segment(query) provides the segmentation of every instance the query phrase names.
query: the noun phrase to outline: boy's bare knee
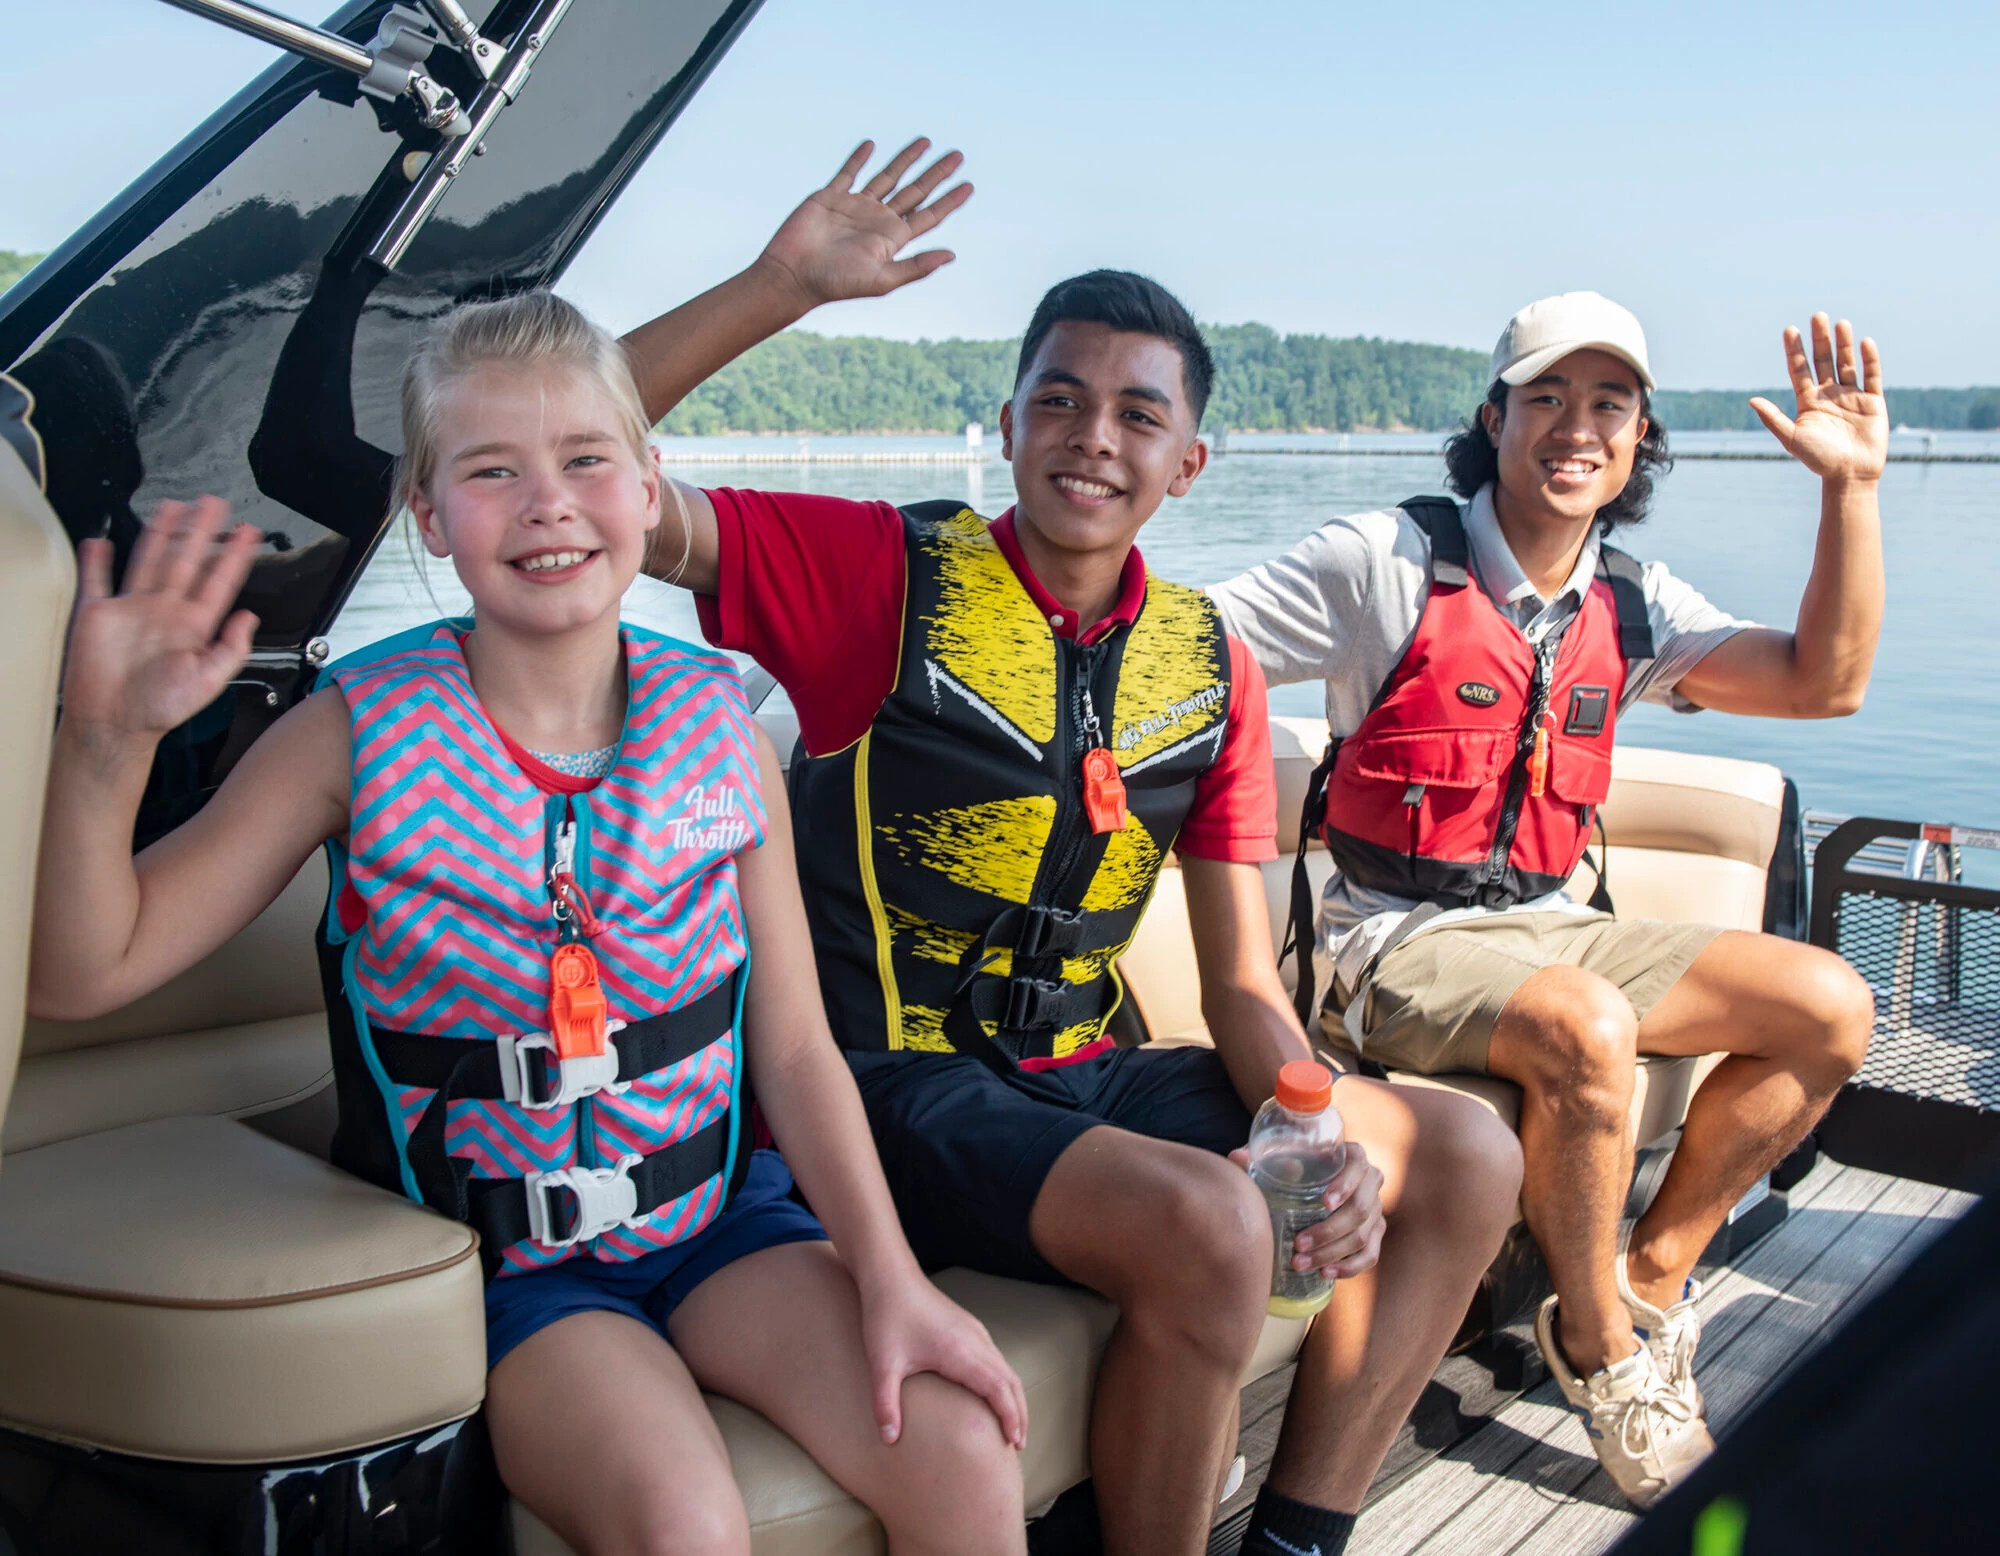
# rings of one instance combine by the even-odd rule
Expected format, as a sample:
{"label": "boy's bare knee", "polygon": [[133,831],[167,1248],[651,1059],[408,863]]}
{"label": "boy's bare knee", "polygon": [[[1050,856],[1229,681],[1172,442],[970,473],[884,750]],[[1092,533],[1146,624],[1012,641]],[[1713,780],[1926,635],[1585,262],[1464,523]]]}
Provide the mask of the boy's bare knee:
{"label": "boy's bare knee", "polygon": [[1595,974],[1567,966],[1541,969],[1508,1005],[1496,1029],[1492,1052],[1495,1070],[1522,1085],[1534,1102],[1589,1129],[1606,1132],[1624,1129],[1636,1080],[1638,1023],[1630,1003],[1616,987]]}
{"label": "boy's bare knee", "polygon": [[1261,1196],[1245,1172],[1222,1157],[1189,1162],[1190,1170],[1161,1185],[1152,1218],[1160,1233],[1151,1243],[1152,1254],[1118,1297],[1127,1319],[1149,1328],[1164,1327],[1185,1344],[1226,1366],[1246,1365],[1261,1330],[1272,1270],[1270,1221]]}
{"label": "boy's bare knee", "polygon": [[1419,1135],[1395,1223],[1405,1227],[1415,1224],[1487,1249],[1488,1255],[1515,1218],[1523,1172],[1520,1144],[1514,1131],[1481,1104],[1467,1097],[1438,1097]]}

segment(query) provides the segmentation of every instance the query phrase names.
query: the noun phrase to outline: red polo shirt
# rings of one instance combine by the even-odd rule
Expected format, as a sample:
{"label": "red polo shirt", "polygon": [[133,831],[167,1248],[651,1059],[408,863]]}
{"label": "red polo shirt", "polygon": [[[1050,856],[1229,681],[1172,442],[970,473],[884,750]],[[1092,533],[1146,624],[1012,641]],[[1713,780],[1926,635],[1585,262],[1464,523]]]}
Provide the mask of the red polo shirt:
{"label": "red polo shirt", "polygon": [[[808,494],[717,489],[708,492],[719,522],[718,594],[695,597],[703,630],[712,645],[749,654],[784,686],[797,712],[806,749],[818,755],[841,750],[864,735],[895,684],[902,639],[906,565],[902,517],[894,505]],[[1217,760],[1201,778],[1175,847],[1184,855],[1251,864],[1276,858],[1276,796],[1263,675],[1254,658],[1230,636],[1231,693],[1223,746]],[[996,544],[1056,635],[1076,638],[1077,620],[1035,577],[1019,547],[1011,509],[990,525]],[[1124,564],[1114,610],[1081,636],[1085,644],[1135,620],[1145,597],[1145,567],[1135,546]]]}

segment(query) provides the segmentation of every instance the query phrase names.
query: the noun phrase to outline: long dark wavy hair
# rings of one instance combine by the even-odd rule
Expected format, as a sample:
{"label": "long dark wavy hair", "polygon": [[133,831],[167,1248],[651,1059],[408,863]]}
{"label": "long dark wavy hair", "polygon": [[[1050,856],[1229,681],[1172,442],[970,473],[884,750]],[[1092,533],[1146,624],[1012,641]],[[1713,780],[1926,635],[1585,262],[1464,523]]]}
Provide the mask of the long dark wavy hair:
{"label": "long dark wavy hair", "polygon": [[[1641,389],[1639,413],[1649,428],[1636,447],[1631,477],[1616,499],[1597,510],[1596,519],[1602,535],[1645,520],[1657,481],[1672,469],[1666,429],[1653,413],[1649,392]],[[1469,500],[1481,487],[1498,477],[1498,452],[1477,411],[1463,428],[1449,439],[1443,449],[1450,489]],[[1504,419],[1508,387],[1504,382],[1495,381],[1485,403],[1495,406]]]}

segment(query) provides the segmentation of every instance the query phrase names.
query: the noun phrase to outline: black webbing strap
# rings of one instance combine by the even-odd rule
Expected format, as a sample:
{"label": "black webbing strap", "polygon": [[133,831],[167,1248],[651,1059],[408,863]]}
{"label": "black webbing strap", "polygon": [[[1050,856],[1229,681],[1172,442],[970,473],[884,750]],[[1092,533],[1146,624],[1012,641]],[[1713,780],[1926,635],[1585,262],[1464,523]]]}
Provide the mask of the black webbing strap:
{"label": "black webbing strap", "polygon": [[1600,545],[1598,568],[1611,587],[1619,631],[1621,656],[1628,662],[1653,659],[1655,652],[1649,613],[1645,598],[1642,565],[1627,553],[1607,545]]}
{"label": "black webbing strap", "polygon": [[1470,585],[1469,546],[1457,503],[1450,498],[1439,496],[1418,496],[1407,499],[1398,505],[1427,536],[1431,549],[1431,572],[1433,583],[1453,587],[1466,587]]}
{"label": "black webbing strap", "polygon": [[[952,1002],[940,1027],[955,1050],[975,1057],[1001,1073],[1010,1072],[1060,1029],[1104,1016],[1111,996],[1108,979],[1101,977],[1083,985],[1060,978],[1038,978],[1015,971],[1006,977],[987,971],[997,951],[1010,951],[1013,970],[1037,959],[1065,957],[1083,949],[1086,926],[1082,913],[1041,906],[1008,908],[962,954]],[[996,1028],[990,1036],[984,1028],[988,1022]]]}
{"label": "black webbing strap", "polygon": [[[498,1046],[493,1040],[444,1037],[376,1029],[370,1035],[388,1077],[395,1084],[431,1089],[448,1098],[500,1099],[504,1097]],[[728,1032],[734,1022],[735,984],[733,977],[687,1006],[636,1021],[605,1039],[619,1054],[618,1078],[624,1082],[680,1063]],[[556,1090],[546,1050],[531,1050],[528,1057],[531,1075],[542,1097]]]}
{"label": "black webbing strap", "polygon": [[[637,1192],[636,1215],[644,1216],[675,1200],[721,1172],[727,1159],[733,1118],[727,1114],[694,1135],[643,1158],[628,1174]],[[485,1247],[496,1252],[531,1236],[525,1180],[474,1178],[466,1182],[466,1221],[478,1232]],[[543,1190],[548,1199],[552,1233],[567,1238],[577,1227],[578,1209],[573,1192],[563,1187]],[[748,1151],[738,1151],[739,1163],[748,1157]]]}
{"label": "black webbing strap", "polygon": [[1288,955],[1295,957],[1294,1009],[1309,1037],[1315,1011],[1315,976],[1313,956],[1316,945],[1317,908],[1306,863],[1306,854],[1311,838],[1322,829],[1325,821],[1326,790],[1341,742],[1332,740],[1309,777],[1300,817],[1299,841],[1292,871],[1290,913],[1286,936],[1277,956],[1280,969]]}
{"label": "black webbing strap", "polygon": [[[1616,913],[1608,886],[1608,840],[1599,808],[1592,807],[1592,819],[1599,841],[1599,851],[1597,859],[1592,861],[1596,877],[1596,883],[1587,903],[1590,908],[1609,914]],[[1584,857],[1588,858],[1588,849]]]}

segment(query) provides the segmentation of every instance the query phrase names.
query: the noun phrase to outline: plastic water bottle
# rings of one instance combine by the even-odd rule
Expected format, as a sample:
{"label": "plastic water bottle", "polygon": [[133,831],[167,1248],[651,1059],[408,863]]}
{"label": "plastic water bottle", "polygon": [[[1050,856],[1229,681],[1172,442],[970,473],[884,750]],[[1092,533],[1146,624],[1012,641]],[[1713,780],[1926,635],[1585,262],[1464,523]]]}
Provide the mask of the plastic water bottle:
{"label": "plastic water bottle", "polygon": [[1280,1069],[1274,1098],[1264,1103],[1255,1117],[1248,1144],[1250,1174],[1265,1198],[1274,1234],[1273,1279],[1268,1310],[1273,1316],[1303,1318],[1320,1311],[1330,1299],[1333,1283],[1317,1269],[1300,1272],[1291,1267],[1297,1233],[1330,1215],[1323,1195],[1345,1164],[1343,1121],[1331,1103],[1333,1075],[1325,1066],[1309,1061],[1292,1061]]}

